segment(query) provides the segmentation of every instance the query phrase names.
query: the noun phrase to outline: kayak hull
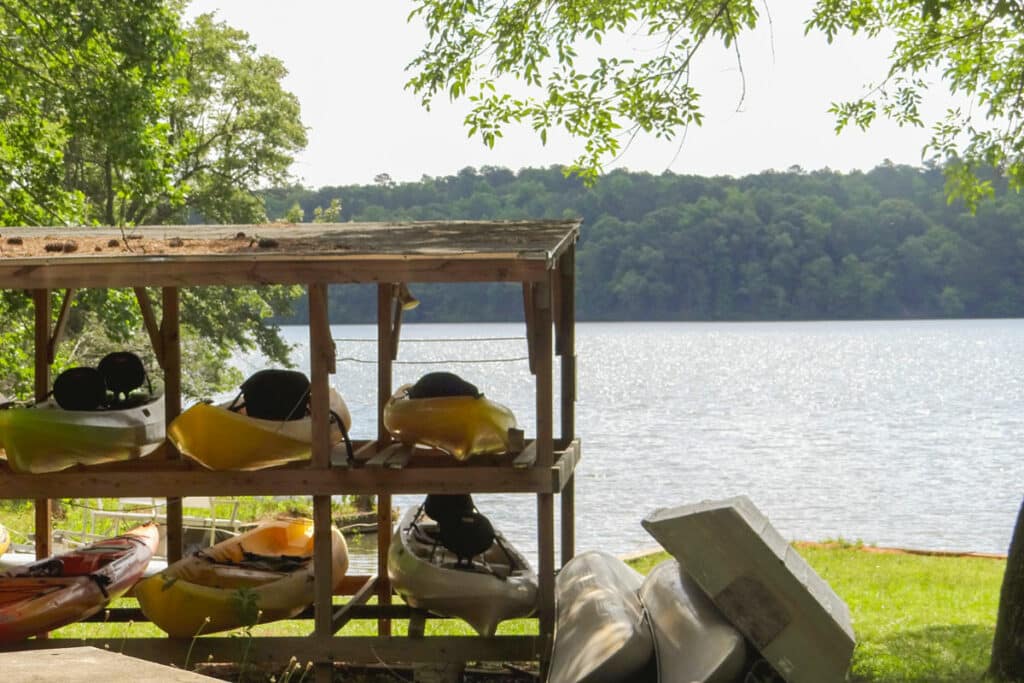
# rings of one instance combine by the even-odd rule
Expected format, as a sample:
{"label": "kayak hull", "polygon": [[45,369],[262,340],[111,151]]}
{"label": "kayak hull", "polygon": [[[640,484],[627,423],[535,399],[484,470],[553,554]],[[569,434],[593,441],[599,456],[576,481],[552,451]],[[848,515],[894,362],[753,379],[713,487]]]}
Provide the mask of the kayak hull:
{"label": "kayak hull", "polygon": [[[298,420],[282,421],[258,419],[228,409],[229,403],[214,405],[200,403],[192,406],[172,421],[167,430],[168,438],[181,453],[212,470],[256,470],[310,459],[312,435],[311,419],[307,417]],[[346,429],[351,426],[351,418],[343,399],[336,391],[330,390],[330,408],[345,421]],[[342,440],[341,431],[332,422],[331,441],[334,445]]]}
{"label": "kayak hull", "polygon": [[387,402],[383,412],[384,424],[392,435],[405,444],[429,446],[445,451],[461,461],[473,456],[503,453],[508,450],[509,442],[508,430],[516,426],[516,419],[509,409],[484,397],[454,396],[423,398],[409,398],[407,391],[410,385],[402,386]]}
{"label": "kayak hull", "polygon": [[482,555],[487,564],[475,559],[470,569],[454,569],[457,557],[432,540],[438,526],[418,506],[406,511],[392,540],[388,555],[388,573],[394,589],[409,605],[445,616],[462,618],[482,635],[493,636],[499,622],[507,619],[530,616],[535,610],[537,599],[537,577],[526,559],[507,542],[500,532],[495,531],[496,541]]}
{"label": "kayak hull", "polygon": [[744,667],[746,656],[745,639],[738,629],[732,626],[693,580],[683,572],[675,559],[669,559],[662,562],[648,574],[640,591],[640,598],[649,616],[653,633],[660,681],[668,682],[683,681],[698,683],[728,683],[739,679]]}
{"label": "kayak hull", "polygon": [[[298,614],[314,601],[313,548],[313,521],[306,519],[279,519],[265,522],[256,528],[172,564],[164,571],[138,583],[134,592],[146,617],[173,637],[189,637],[290,618]],[[348,567],[347,546],[340,532],[332,527],[332,581],[334,589],[339,589]]]}
{"label": "kayak hull", "polygon": [[559,570],[556,582],[556,622],[554,643],[548,683],[623,683],[643,680],[654,654],[654,641],[638,594],[644,578],[617,557],[601,551],[588,551],[574,557]]}
{"label": "kayak hull", "polygon": [[91,411],[63,410],[51,399],[31,407],[0,410],[0,438],[12,470],[23,473],[41,473],[59,471],[78,465],[91,465],[140,458],[152,452],[165,441],[165,398],[161,395],[142,405],[123,409]]}
{"label": "kayak hull", "polygon": [[98,541],[70,552],[10,570],[0,577],[0,642],[18,641],[89,617],[104,608],[110,601],[124,595],[142,576],[158,543],[158,531],[155,524],[150,523],[117,537]]}

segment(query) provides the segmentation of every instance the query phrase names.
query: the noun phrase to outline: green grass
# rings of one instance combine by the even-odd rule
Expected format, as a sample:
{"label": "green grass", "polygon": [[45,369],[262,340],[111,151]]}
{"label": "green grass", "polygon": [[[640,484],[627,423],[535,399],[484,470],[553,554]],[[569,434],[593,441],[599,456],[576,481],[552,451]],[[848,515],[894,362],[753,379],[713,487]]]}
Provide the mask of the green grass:
{"label": "green grass", "polygon": [[[957,683],[983,680],[988,664],[1005,561],[982,558],[942,557],[868,552],[861,546],[839,545],[835,547],[800,547],[800,554],[849,606],[857,641],[851,668],[851,680],[876,683]],[[631,563],[641,572],[646,572],[668,555],[658,554]]]}

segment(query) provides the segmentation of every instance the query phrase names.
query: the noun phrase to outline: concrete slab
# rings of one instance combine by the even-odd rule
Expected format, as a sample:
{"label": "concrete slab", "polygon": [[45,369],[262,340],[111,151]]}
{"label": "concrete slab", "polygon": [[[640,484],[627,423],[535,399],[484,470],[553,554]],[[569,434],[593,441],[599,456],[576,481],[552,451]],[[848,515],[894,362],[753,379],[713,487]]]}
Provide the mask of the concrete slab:
{"label": "concrete slab", "polygon": [[658,510],[642,521],[644,527],[683,567],[719,608],[789,683],[826,683],[845,680],[855,643],[848,607],[771,525],[768,520],[746,496]]}
{"label": "concrete slab", "polygon": [[69,647],[61,648],[0,653],[0,670],[5,681],[21,683],[50,683],[54,681],[65,683],[95,683],[99,681],[131,681],[135,683],[200,683],[213,681],[217,679],[92,647]]}

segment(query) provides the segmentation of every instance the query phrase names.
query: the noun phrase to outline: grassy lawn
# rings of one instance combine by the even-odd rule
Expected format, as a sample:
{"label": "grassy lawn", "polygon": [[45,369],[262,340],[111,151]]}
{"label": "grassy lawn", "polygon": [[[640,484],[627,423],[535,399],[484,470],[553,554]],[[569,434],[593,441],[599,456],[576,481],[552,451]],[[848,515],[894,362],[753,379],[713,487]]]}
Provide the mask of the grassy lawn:
{"label": "grassy lawn", "polygon": [[[801,547],[799,552],[849,605],[857,641],[851,669],[851,680],[878,683],[914,682],[927,683],[980,681],[987,667],[1005,561],[982,558],[966,558],[874,553],[856,546]],[[644,558],[633,564],[643,573],[668,556],[661,554]]]}

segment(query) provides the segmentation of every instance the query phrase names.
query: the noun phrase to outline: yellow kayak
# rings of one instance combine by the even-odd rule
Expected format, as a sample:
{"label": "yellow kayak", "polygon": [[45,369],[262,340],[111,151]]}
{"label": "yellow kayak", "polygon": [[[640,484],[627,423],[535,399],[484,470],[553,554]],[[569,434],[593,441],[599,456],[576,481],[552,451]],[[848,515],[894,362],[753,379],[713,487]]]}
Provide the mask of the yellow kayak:
{"label": "yellow kayak", "polygon": [[413,399],[408,393],[412,385],[404,385],[393,394],[385,405],[383,416],[385,426],[391,434],[405,444],[430,446],[445,451],[459,460],[467,460],[470,456],[502,453],[507,451],[509,443],[508,430],[516,426],[515,415],[506,407],[482,396],[443,396]]}
{"label": "yellow kayak", "polygon": [[[313,540],[314,526],[311,519],[271,519],[252,530],[217,544],[174,563],[162,572],[138,583],[134,592],[146,617],[173,637],[188,637],[290,618],[298,614],[314,601],[313,560]],[[332,527],[332,577],[335,590],[339,588],[348,567],[347,547],[341,532]]]}
{"label": "yellow kayak", "polygon": [[10,537],[9,533],[5,527],[0,523],[0,555],[6,553],[10,545]]}
{"label": "yellow kayak", "polygon": [[[228,409],[229,402],[219,405],[200,403],[191,407],[174,419],[167,429],[167,436],[180,452],[212,470],[255,470],[284,464],[293,461],[308,460],[311,456],[311,420],[308,416],[297,420],[283,421],[254,418]],[[331,410],[343,420],[347,430],[351,425],[351,417],[344,400],[332,388],[329,400]],[[339,443],[343,437],[336,423],[331,424],[331,444]]]}

